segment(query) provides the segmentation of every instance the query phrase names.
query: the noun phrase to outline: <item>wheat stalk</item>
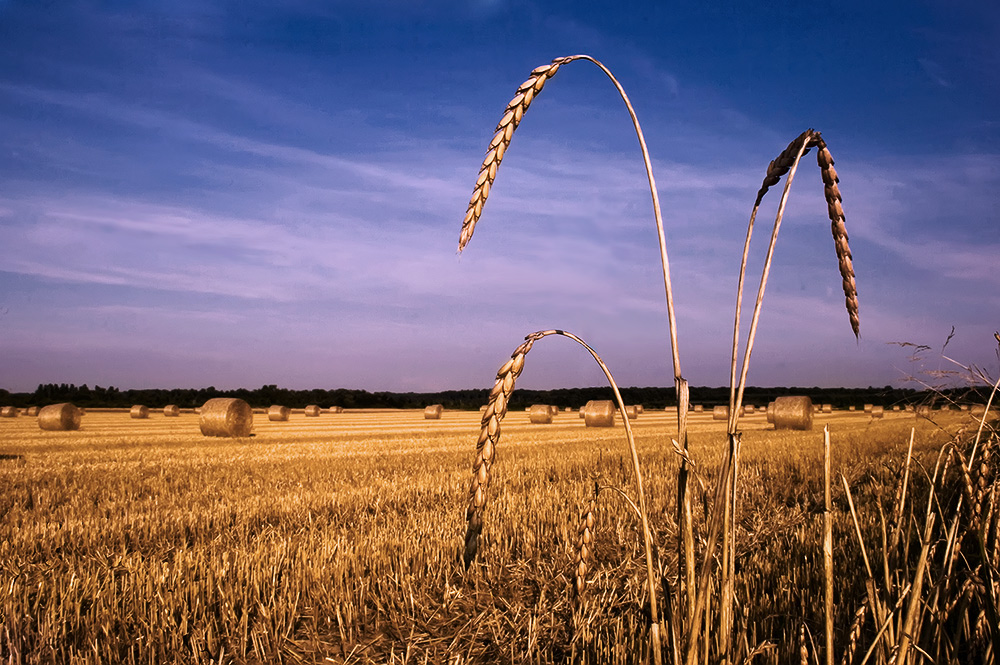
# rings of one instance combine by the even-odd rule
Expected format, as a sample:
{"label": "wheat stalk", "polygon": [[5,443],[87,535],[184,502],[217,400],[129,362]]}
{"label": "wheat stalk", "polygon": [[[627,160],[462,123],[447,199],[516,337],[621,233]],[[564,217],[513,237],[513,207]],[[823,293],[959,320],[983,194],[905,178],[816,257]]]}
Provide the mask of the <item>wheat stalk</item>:
{"label": "wheat stalk", "polygon": [[[490,480],[490,468],[496,455],[496,446],[500,437],[500,424],[506,412],[510,395],[513,391],[517,377],[523,369],[525,356],[536,341],[552,334],[569,338],[585,348],[599,365],[611,387],[620,412],[625,413],[626,408],[618,387],[608,367],[596,352],[583,340],[570,332],[552,329],[529,334],[499,371],[481,422],[481,430],[477,443],[477,453],[469,495],[469,502],[466,513],[468,524],[465,540],[464,561],[467,569],[478,551],[478,541],[483,525],[483,513],[486,503],[486,493]],[[622,418],[632,462],[642,528],[646,562],[648,600],[650,608],[650,648],[656,665],[661,665],[662,657],[654,571],[656,567],[653,560],[652,535],[649,525],[640,463],[629,419]]]}

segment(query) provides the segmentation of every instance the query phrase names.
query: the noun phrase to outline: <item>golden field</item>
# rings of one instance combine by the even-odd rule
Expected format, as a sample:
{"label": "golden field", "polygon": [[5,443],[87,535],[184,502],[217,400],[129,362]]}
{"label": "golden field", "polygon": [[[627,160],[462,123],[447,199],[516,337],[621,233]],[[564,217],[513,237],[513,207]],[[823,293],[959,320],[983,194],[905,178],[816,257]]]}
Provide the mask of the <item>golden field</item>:
{"label": "golden field", "polygon": [[[467,572],[461,562],[467,497],[480,422],[479,413],[446,411],[440,421],[424,420],[423,412],[378,410],[305,417],[300,411],[281,423],[256,414],[252,439],[220,439],[201,437],[196,414],[132,420],[126,412],[87,413],[78,432],[42,432],[32,417],[0,420],[0,656],[9,663],[492,662],[641,662],[647,657],[644,562],[638,521],[616,493],[602,490],[597,502],[596,560],[588,577],[587,602],[576,608],[571,591],[577,524],[596,484],[617,486],[633,496],[631,467],[622,428],[586,428],[576,412],[559,414],[551,425],[531,425],[524,411],[507,414],[491,482],[480,555]],[[849,481],[871,557],[880,540],[878,502],[890,513],[912,427],[915,456],[930,473],[941,445],[972,423],[967,413],[940,413],[932,422],[900,411],[875,421],[860,411],[816,414],[812,432],[774,432],[761,413],[743,417],[737,543],[737,626],[757,662],[783,662],[800,655],[803,628],[819,645],[822,633],[823,425],[830,427],[833,455],[837,644],[846,646],[854,613],[865,592],[865,573],[839,475]],[[676,573],[674,412],[649,409],[632,422],[643,470],[660,574],[669,582]],[[710,412],[690,415],[690,443],[697,512],[707,506],[726,441],[726,421],[713,421]],[[905,537],[917,546],[897,563],[903,575],[921,538],[907,527]],[[877,633],[869,619],[864,637],[873,642]],[[914,467],[913,491],[926,482]],[[925,492],[910,515],[924,511]]]}

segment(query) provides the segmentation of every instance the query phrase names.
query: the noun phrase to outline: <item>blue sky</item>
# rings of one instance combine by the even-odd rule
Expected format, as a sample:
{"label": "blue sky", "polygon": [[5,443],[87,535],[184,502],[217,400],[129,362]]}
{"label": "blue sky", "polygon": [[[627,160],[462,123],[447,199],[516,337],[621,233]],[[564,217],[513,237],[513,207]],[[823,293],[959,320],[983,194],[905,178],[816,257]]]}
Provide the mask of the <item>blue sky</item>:
{"label": "blue sky", "polygon": [[[954,367],[939,352],[954,325],[946,356],[998,373],[994,330],[1000,327],[1000,121],[1000,9],[990,3],[603,3],[503,1],[351,2],[85,1],[0,2],[0,386],[17,392],[48,382],[145,387],[342,387],[401,391],[488,387],[498,366],[527,332],[556,326],[579,334],[602,354],[622,385],[670,385],[672,378],[655,230],[639,149],[624,107],[609,81],[589,62],[563,67],[529,109],[506,155],[475,237],[461,257],[455,254],[459,228],[487,144],[503,108],[530,70],[558,56],[587,53],[604,62],[622,82],[644,127],[662,202],[676,298],[682,369],[692,385],[726,385],[738,261],[751,204],[769,161],[806,127],[821,130],[837,163],[861,299],[861,340],[855,341],[846,316],[818,170],[811,154],[796,178],[783,224],[749,378],[754,385],[844,386],[905,385],[907,376]],[[539,388],[602,384],[600,371],[569,341],[548,338],[533,350],[521,385]],[[762,208],[750,282],[755,284],[779,194],[772,192]],[[895,340],[934,347],[916,363]]]}

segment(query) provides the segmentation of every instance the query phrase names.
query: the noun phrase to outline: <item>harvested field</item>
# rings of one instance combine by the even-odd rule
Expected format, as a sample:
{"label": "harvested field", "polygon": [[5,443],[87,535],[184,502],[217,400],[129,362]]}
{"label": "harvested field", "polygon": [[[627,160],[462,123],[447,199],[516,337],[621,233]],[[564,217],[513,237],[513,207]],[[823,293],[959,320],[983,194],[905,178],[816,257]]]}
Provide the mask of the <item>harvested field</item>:
{"label": "harvested field", "polygon": [[[0,616],[7,617],[0,655],[20,654],[21,662],[207,662],[224,653],[226,662],[401,662],[405,652],[416,662],[447,662],[457,653],[467,662],[562,662],[575,651],[593,662],[635,662],[646,647],[640,539],[633,516],[611,495],[597,501],[595,552],[588,581],[587,632],[572,635],[571,572],[578,513],[593,494],[593,473],[604,483],[629,488],[628,456],[621,427],[596,429],[573,417],[539,429],[524,411],[508,413],[489,491],[479,557],[466,574],[459,559],[470,475],[481,413],[453,411],[445,420],[425,420],[423,411],[346,411],[334,420],[292,414],[286,423],[255,418],[253,439],[202,438],[196,414],[134,421],[127,412],[90,412],[79,431],[44,432],[28,417],[0,423],[0,540],[2,544]],[[740,510],[738,592],[759,635],[778,645],[761,662],[787,662],[795,652],[800,619],[821,631],[819,514],[822,497],[822,433],[774,431],[761,419],[745,421],[740,475],[748,496]],[[936,423],[888,411],[882,421],[838,411],[824,420],[832,429],[834,470],[849,479],[858,505],[869,506],[875,476],[903,463],[910,426],[917,426],[915,452],[924,462],[969,415],[951,411]],[[678,460],[668,439],[676,434],[674,412],[656,410],[632,422],[645,474],[651,514],[672,513]],[[860,557],[842,492],[835,491],[835,562],[845,598],[858,593]],[[690,453],[709,477],[721,458],[726,427],[708,412],[690,415]],[[660,518],[653,523],[663,565],[674,566],[670,526]],[[839,604],[836,624],[848,627],[856,607]],[[876,538],[877,520],[866,513],[865,533]],[[618,644],[617,657],[598,645]]]}

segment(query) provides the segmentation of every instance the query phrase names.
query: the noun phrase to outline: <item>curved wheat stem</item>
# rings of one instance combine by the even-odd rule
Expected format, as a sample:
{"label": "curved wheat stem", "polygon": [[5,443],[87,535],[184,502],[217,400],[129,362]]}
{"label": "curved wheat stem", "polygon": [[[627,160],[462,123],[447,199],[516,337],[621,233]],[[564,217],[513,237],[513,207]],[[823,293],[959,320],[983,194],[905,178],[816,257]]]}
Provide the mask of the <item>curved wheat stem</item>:
{"label": "curved wheat stem", "polygon": [[[469,501],[466,514],[468,523],[463,558],[467,569],[478,551],[478,542],[483,526],[483,513],[486,503],[486,490],[490,482],[490,469],[496,453],[496,445],[500,438],[500,424],[506,412],[510,395],[513,391],[517,377],[523,369],[525,356],[539,339],[552,335],[567,337],[586,349],[602,369],[612,389],[620,413],[625,414],[626,408],[617,385],[609,369],[597,353],[583,340],[570,332],[553,329],[530,334],[500,369],[481,422],[481,430],[477,443],[477,453],[469,495]],[[651,531],[649,525],[641,469],[629,419],[623,415],[622,420],[632,461],[642,527],[646,562],[648,598],[650,609],[650,647],[656,665],[660,665],[662,658],[660,643],[658,609],[656,597]]]}

